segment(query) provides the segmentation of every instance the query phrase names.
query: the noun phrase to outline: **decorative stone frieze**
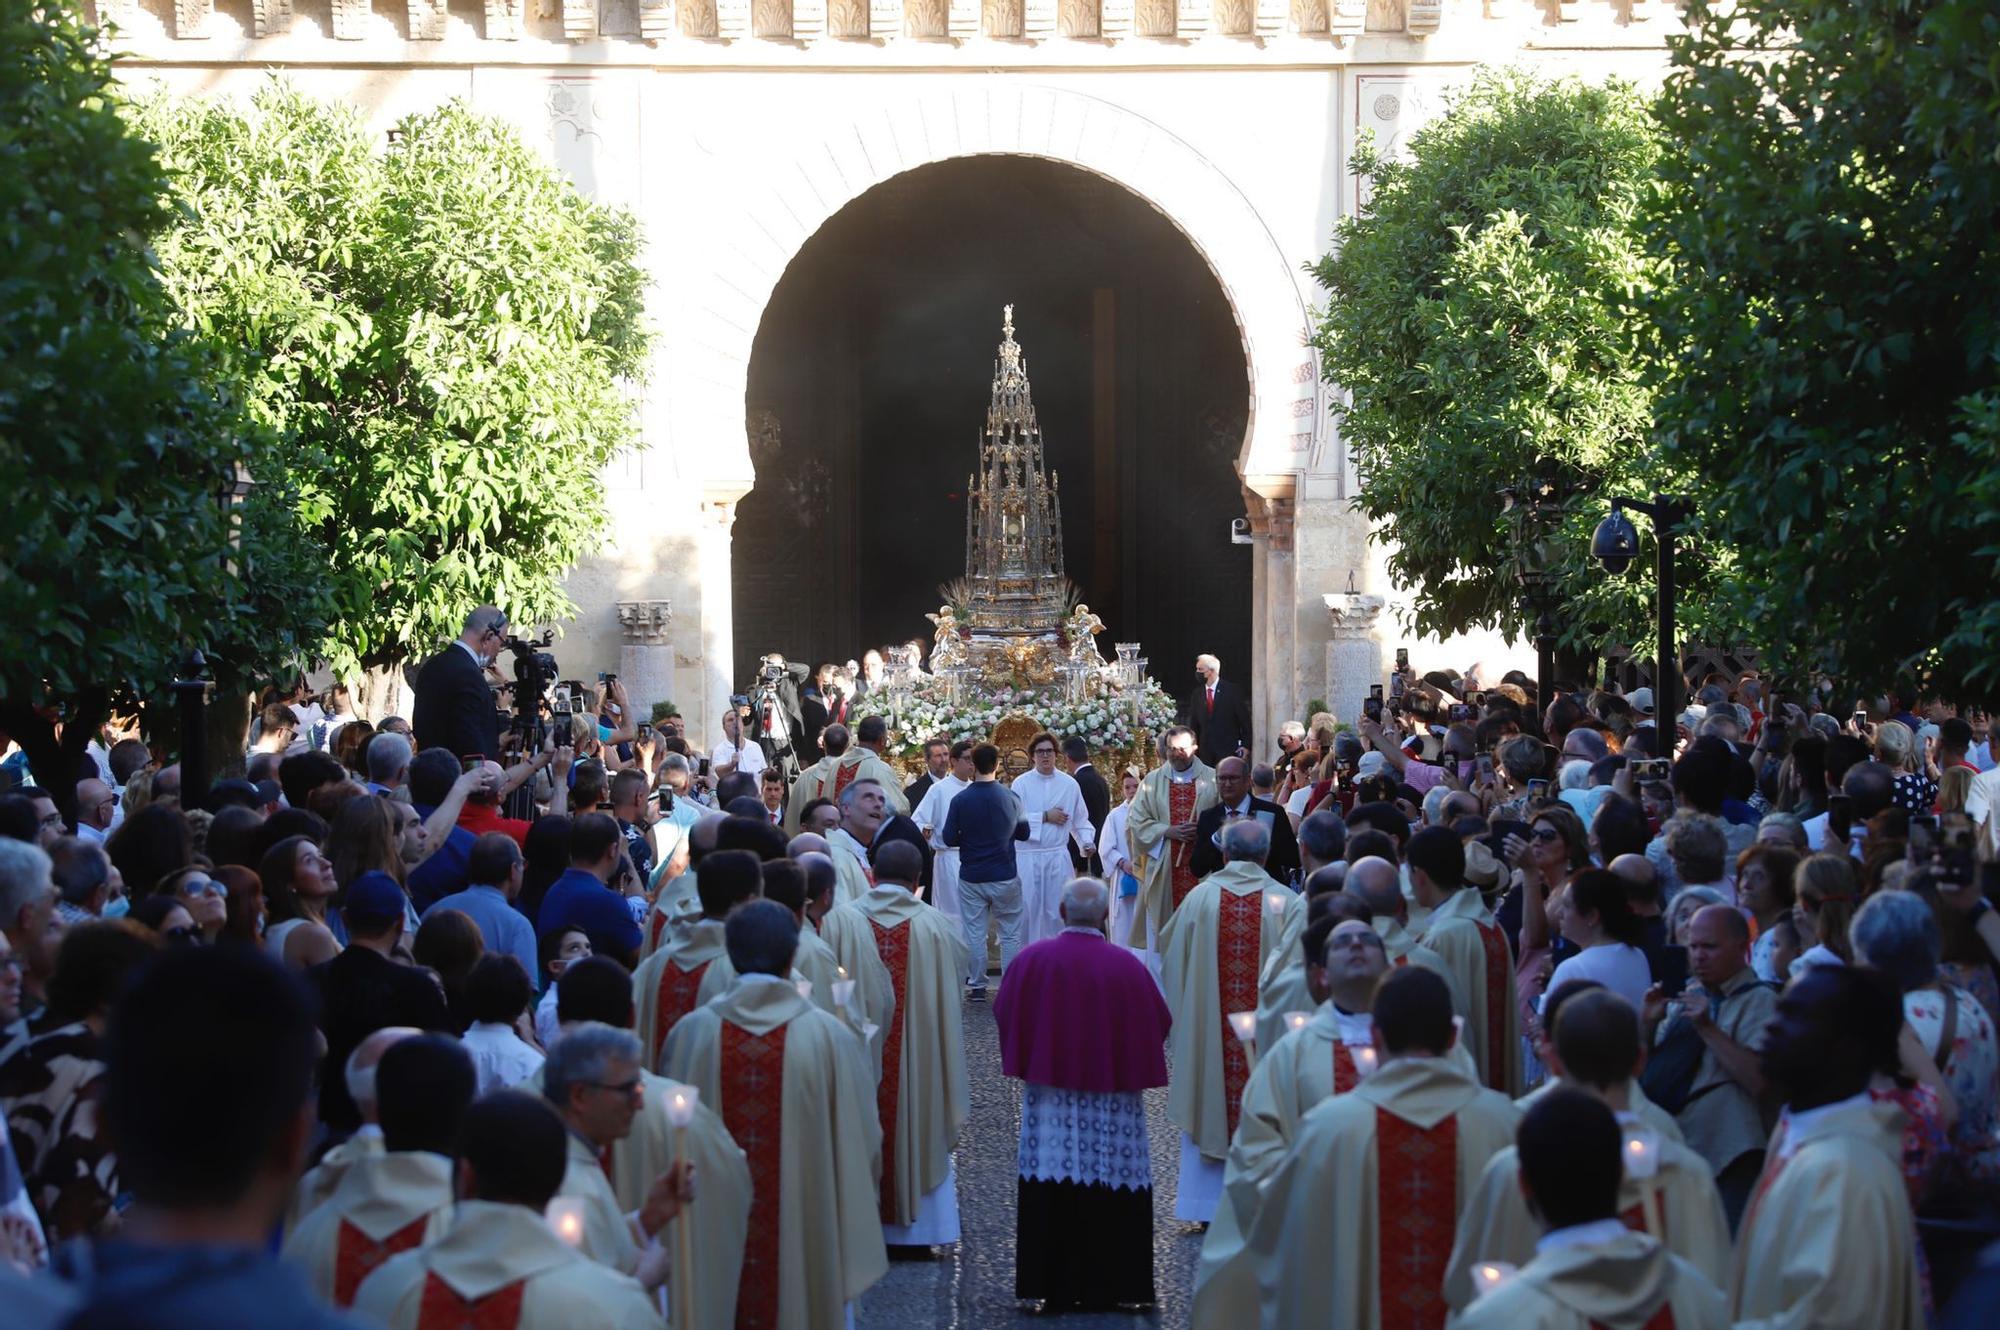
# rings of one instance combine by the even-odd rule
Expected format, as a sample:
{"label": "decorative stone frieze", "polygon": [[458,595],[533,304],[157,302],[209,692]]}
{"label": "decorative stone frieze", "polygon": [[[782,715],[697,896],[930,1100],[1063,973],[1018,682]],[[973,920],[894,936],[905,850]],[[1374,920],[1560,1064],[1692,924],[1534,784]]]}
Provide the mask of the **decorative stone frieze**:
{"label": "decorative stone frieze", "polygon": [[1367,0],[1331,0],[1328,15],[1328,32],[1335,37],[1353,38],[1360,36],[1365,29],[1367,13]]}
{"label": "decorative stone frieze", "polygon": [[367,38],[372,11],[369,0],[331,0],[331,34],[335,39],[345,41],[358,41]]}
{"label": "decorative stone frieze", "polygon": [[643,41],[656,44],[671,37],[675,30],[677,22],[674,0],[640,0],[639,14],[640,36]]}
{"label": "decorative stone frieze", "polygon": [[1116,42],[1131,37],[1134,31],[1135,9],[1134,0],[1100,0],[1099,11],[1099,34],[1107,42]]}
{"label": "decorative stone frieze", "polygon": [[445,38],[447,26],[447,11],[446,0],[408,0],[407,8],[409,39],[417,41],[440,41]]}
{"label": "decorative stone frieze", "polygon": [[1406,0],[1406,31],[1413,36],[1427,36],[1437,31],[1441,21],[1443,5],[1441,0]]}
{"label": "decorative stone frieze", "polygon": [[672,601],[661,599],[657,600],[621,601],[617,603],[616,614],[627,645],[642,645],[659,643],[669,640],[672,623]]}
{"label": "decorative stone frieze", "polygon": [[501,41],[518,41],[522,38],[525,0],[484,0],[485,36],[488,40]]}
{"label": "decorative stone frieze", "polygon": [[1057,0],[1022,0],[1022,37],[1029,42],[1046,41],[1056,35],[1058,12]]}
{"label": "decorative stone frieze", "polygon": [[1174,35],[1183,40],[1193,40],[1207,35],[1212,27],[1213,0],[1176,0]]}

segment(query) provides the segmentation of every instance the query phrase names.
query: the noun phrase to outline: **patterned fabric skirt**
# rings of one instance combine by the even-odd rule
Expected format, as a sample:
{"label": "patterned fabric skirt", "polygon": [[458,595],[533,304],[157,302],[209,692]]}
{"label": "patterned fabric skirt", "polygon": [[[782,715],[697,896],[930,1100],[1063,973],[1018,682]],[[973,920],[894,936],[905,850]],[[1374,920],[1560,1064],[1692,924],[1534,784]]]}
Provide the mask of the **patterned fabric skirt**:
{"label": "patterned fabric skirt", "polygon": [[1150,1146],[1143,1102],[1138,1093],[1085,1093],[1029,1084],[1024,1087],[1017,1190],[1016,1297],[1041,1300],[1050,1308],[1150,1304],[1155,1300],[1152,1266],[1153,1203]]}

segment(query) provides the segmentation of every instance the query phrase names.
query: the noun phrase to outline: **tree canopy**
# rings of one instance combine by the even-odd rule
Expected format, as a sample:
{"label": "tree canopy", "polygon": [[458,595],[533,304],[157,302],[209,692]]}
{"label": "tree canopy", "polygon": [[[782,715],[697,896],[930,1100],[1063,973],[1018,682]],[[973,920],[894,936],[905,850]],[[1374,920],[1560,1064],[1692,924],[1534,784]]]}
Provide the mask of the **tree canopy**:
{"label": "tree canopy", "polygon": [[1671,268],[1645,308],[1676,355],[1660,359],[1658,413],[1668,464],[1698,476],[1702,529],[1735,549],[1741,572],[1727,590],[1763,645],[1795,668],[1821,667],[1862,688],[1918,673],[1947,696],[1996,704],[2000,696],[2000,306],[2000,12],[1987,0],[1695,0],[1659,109],[1669,147],[1659,167],[1672,192],[1700,206],[1656,208],[1649,220],[1651,261]]}
{"label": "tree canopy", "polygon": [[[7,631],[0,635],[0,724],[26,748],[39,778],[66,808],[74,792],[74,760],[114,694],[157,695],[191,647],[199,646],[225,668],[250,670],[282,660],[319,633],[319,602],[286,538],[292,495],[274,436],[246,412],[239,384],[210,337],[180,328],[147,243],[172,221],[169,183],[153,144],[131,132],[94,34],[67,5],[0,5],[0,278],[0,467],[11,479],[1,537],[0,604],[7,606]],[[220,497],[241,462],[260,483],[236,525]],[[68,708],[72,753],[60,758],[47,719],[56,705]],[[242,537],[233,560],[227,558],[232,530]]]}
{"label": "tree canopy", "polygon": [[256,417],[284,440],[304,536],[315,553],[334,611],[316,650],[343,676],[390,665],[454,635],[472,607],[496,602],[522,625],[569,617],[562,579],[605,530],[601,469],[637,432],[631,389],[646,369],[638,227],[629,216],[590,202],[505,126],[456,103],[405,119],[385,144],[348,105],[320,103],[274,81],[248,104],[159,98],[142,106],[138,122],[161,142],[185,206],[158,246],[172,288],[193,327],[234,347]]}
{"label": "tree canopy", "polygon": [[[1374,183],[1366,208],[1337,226],[1333,250],[1314,269],[1328,296],[1316,335],[1324,376],[1347,395],[1336,416],[1360,475],[1359,506],[1391,544],[1390,571],[1415,597],[1415,627],[1443,635],[1478,626],[1523,627],[1515,534],[1496,492],[1545,477],[1573,494],[1538,553],[1552,577],[1558,636],[1565,645],[1596,649],[1612,639],[1644,640],[1653,586],[1649,567],[1621,580],[1608,578],[1586,559],[1590,532],[1615,493],[1644,497],[1664,480],[1651,441],[1653,391],[1644,374],[1648,333],[1630,313],[1633,297],[1656,286],[1667,265],[1645,249],[1640,210],[1662,191],[1654,172],[1664,145],[1644,100],[1629,84],[1550,80],[1520,70],[1487,70],[1452,100],[1449,111],[1413,135],[1404,158],[1391,159],[1364,143],[1351,166]],[[1683,587],[1706,580],[1714,557],[1698,546],[1683,559]]]}

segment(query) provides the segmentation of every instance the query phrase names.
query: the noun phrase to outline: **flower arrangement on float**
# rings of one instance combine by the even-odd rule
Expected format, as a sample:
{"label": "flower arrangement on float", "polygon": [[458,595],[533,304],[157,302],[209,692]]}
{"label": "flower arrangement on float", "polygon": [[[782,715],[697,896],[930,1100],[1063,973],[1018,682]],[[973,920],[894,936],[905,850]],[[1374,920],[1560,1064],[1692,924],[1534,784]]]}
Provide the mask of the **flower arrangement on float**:
{"label": "flower arrangement on float", "polygon": [[1126,750],[1171,726],[1179,708],[1173,698],[1154,680],[1148,679],[1135,707],[1129,694],[1110,694],[1072,700],[1057,690],[970,687],[952,699],[947,682],[930,675],[913,680],[907,694],[887,707],[890,753],[903,756],[920,756],[924,742],[940,735],[954,742],[963,739],[987,739],[1004,717],[1021,714],[1060,738],[1079,737],[1095,752]]}

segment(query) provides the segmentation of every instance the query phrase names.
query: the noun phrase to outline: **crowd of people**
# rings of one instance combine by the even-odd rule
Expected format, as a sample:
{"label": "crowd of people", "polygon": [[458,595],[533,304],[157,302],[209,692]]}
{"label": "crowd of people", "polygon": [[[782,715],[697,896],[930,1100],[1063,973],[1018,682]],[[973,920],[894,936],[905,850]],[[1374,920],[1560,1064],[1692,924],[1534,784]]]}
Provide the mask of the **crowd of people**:
{"label": "crowd of people", "polygon": [[1015,1293],[1046,1311],[1156,1304],[1150,1092],[1161,1089],[1179,1147],[1173,1218],[1202,1229],[1195,1326],[1896,1326],[1984,1324],[2000,1162],[2000,919],[1991,904],[1997,740],[1980,715],[1892,696],[1850,709],[1743,677],[1695,679],[1683,714],[1656,718],[1651,694],[1400,670],[1348,725],[1324,713],[1284,727],[1260,752],[1244,698],[1211,656],[1152,766],[1100,774],[1075,736],[1035,735],[1011,780],[993,744],[934,740],[907,783],[862,692],[838,696],[788,774],[730,704],[720,745],[697,753],[674,716],[642,721],[615,677],[534,742],[508,741],[489,677],[507,622],[484,608],[419,676],[412,720],[358,718],[344,690],[269,694],[239,769],[196,790],[138,735],[89,746],[69,819],[15,761],[0,770],[0,1290],[21,1326],[296,1325],[842,1327],[896,1250],[917,1253],[961,1240],[956,1153],[971,1113],[965,1027],[995,1021],[1004,1075],[1021,1080]]}

